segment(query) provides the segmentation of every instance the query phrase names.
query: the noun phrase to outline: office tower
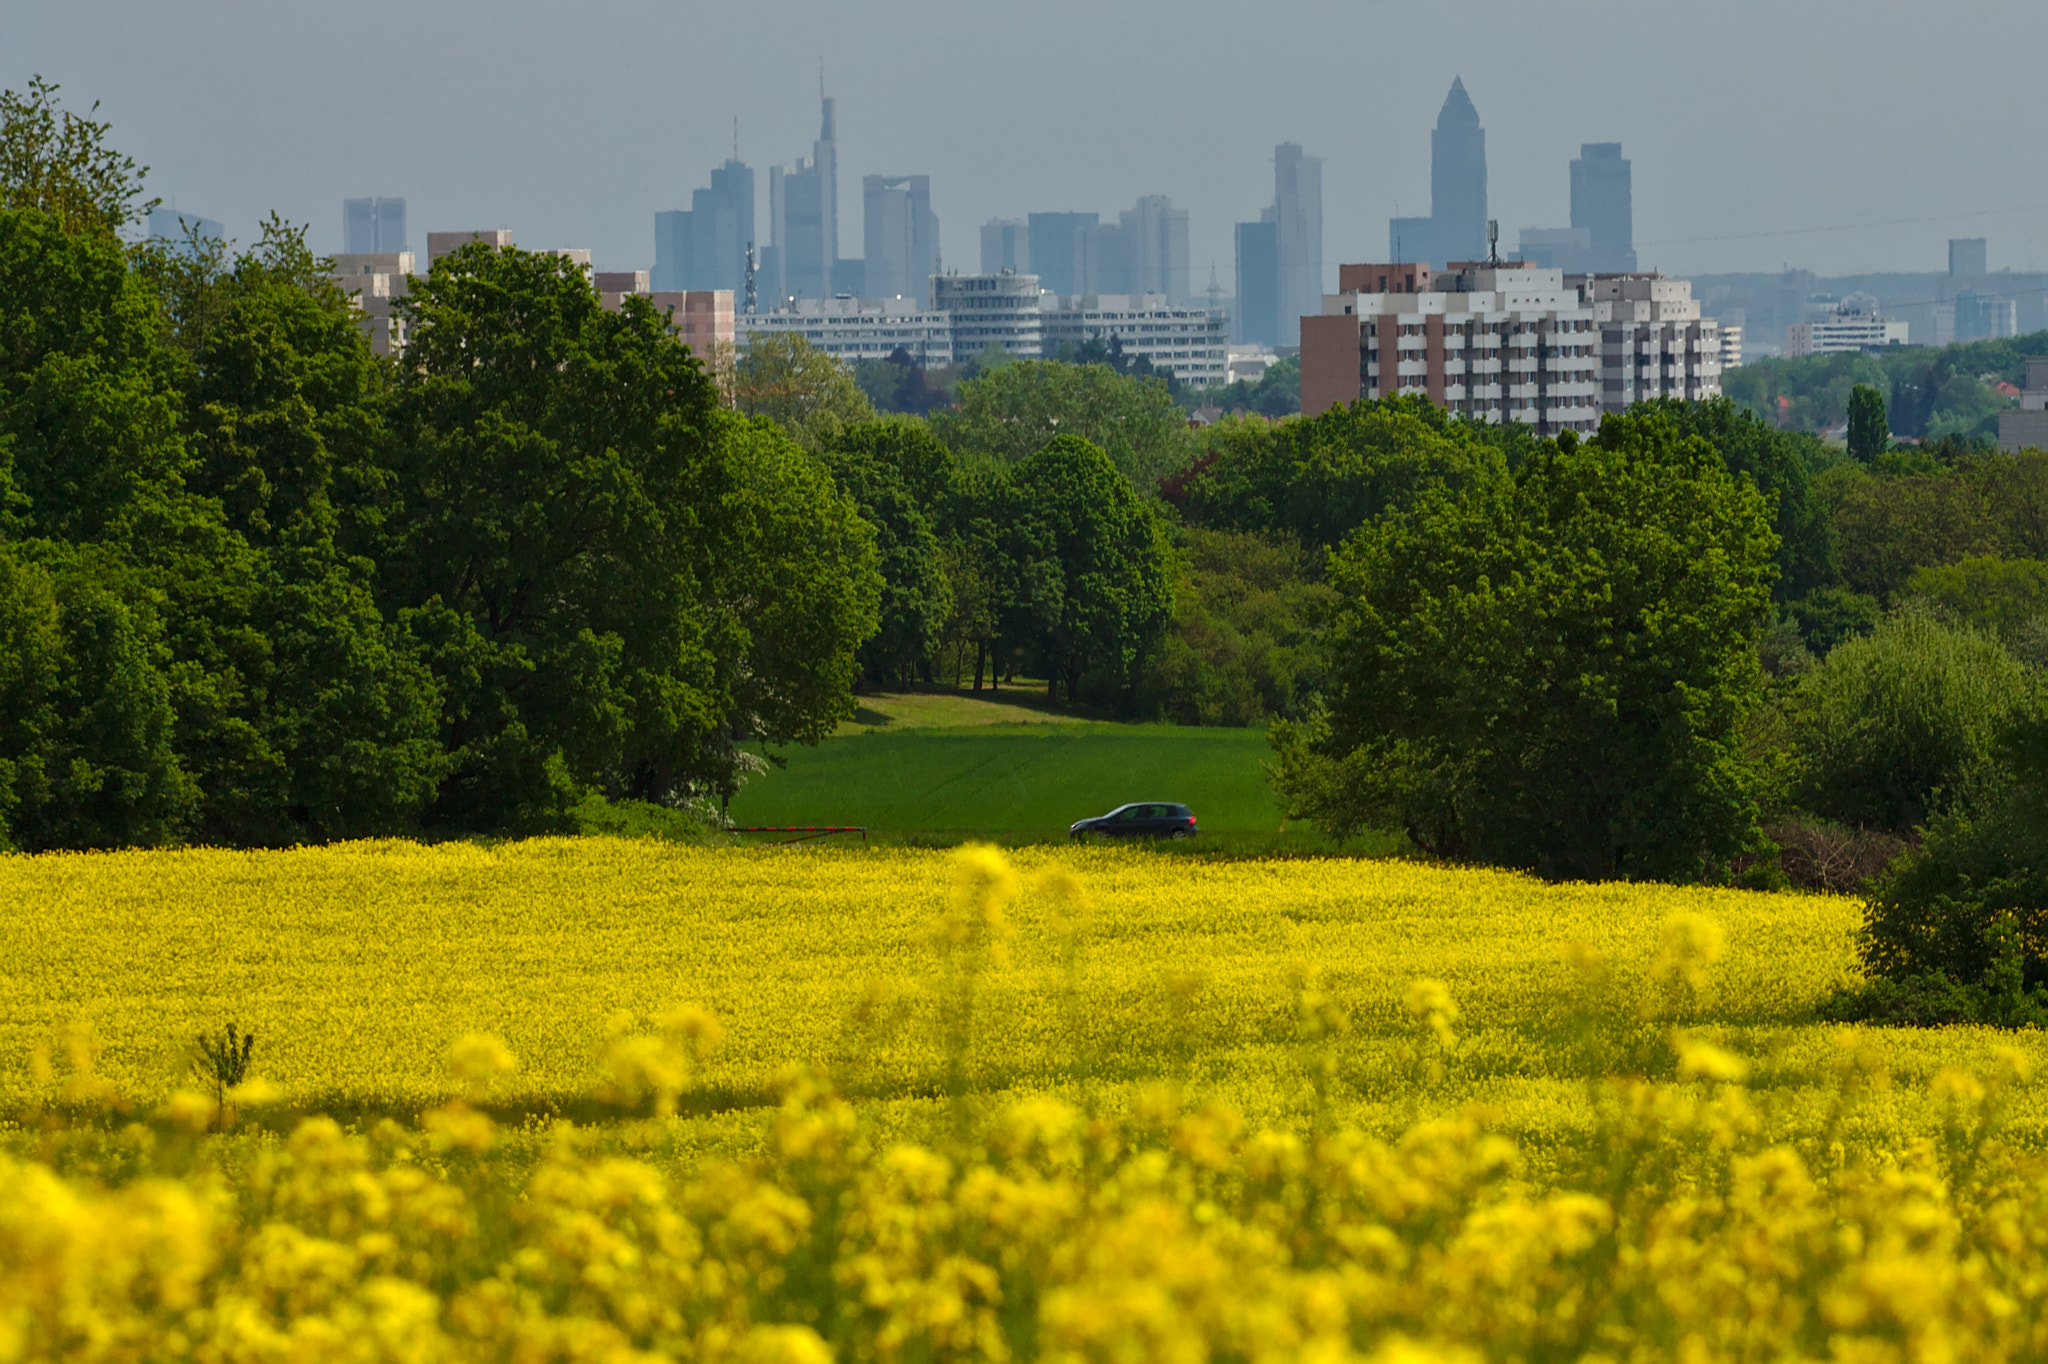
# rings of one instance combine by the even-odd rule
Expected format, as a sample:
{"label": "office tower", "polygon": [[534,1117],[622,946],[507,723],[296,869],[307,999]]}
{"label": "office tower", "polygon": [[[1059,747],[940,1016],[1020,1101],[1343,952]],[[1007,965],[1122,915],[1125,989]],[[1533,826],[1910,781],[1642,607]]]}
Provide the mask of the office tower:
{"label": "office tower", "polygon": [[1432,216],[1436,219],[1439,245],[1448,252],[1448,259],[1476,261],[1486,258],[1487,178],[1484,129],[1459,77],[1455,78],[1432,134]]}
{"label": "office tower", "polygon": [[1589,264],[1594,272],[1628,273],[1637,269],[1632,240],[1631,163],[1622,157],[1620,143],[1582,143],[1580,158],[1571,162],[1571,227],[1588,232]]}
{"label": "office tower", "polygon": [[1981,276],[1988,273],[1987,243],[1985,238],[1969,238],[1965,239],[1948,239],[1949,275],[1967,277]]}
{"label": "office tower", "polygon": [[1004,272],[1025,273],[1029,271],[1028,229],[1024,220],[992,219],[981,227],[981,274],[996,275]]}
{"label": "office tower", "polygon": [[1096,213],[1030,213],[1027,230],[1030,272],[1036,275],[1043,290],[1058,295],[1072,295],[1082,292],[1089,265],[1091,235],[1100,222]]}
{"label": "office tower", "polygon": [[691,209],[656,213],[654,288],[661,291],[718,290],[743,291],[746,249],[755,239],[755,178],[753,169],[735,158],[710,173],[710,187],[693,190]]}
{"label": "office tower", "polygon": [[406,228],[406,202],[404,198],[365,197],[344,199],[343,254],[354,255],[402,253],[408,250]]}
{"label": "office tower", "polygon": [[1426,218],[1394,218],[1389,223],[1389,255],[1396,263],[1425,263],[1441,268],[1453,261],[1480,261],[1486,257],[1487,179],[1484,130],[1460,78],[1455,78],[1432,133],[1431,214]]}
{"label": "office tower", "polygon": [[651,277],[652,288],[664,292],[686,289],[694,271],[694,257],[693,210],[668,210],[655,213],[655,254]]}
{"label": "office tower", "polygon": [[1321,313],[1323,290],[1323,243],[1322,239],[1321,158],[1306,156],[1299,144],[1284,143],[1275,148],[1275,221],[1280,289],[1279,345],[1299,346],[1300,317]]}
{"label": "office tower", "polygon": [[1082,253],[1079,262],[1077,292],[1081,294],[1128,294],[1133,292],[1133,276],[1131,242],[1123,223],[1098,223],[1081,235]]}
{"label": "office tower", "polygon": [[835,100],[823,98],[820,138],[814,143],[813,156],[770,170],[770,212],[775,268],[780,277],[771,296],[776,302],[793,297],[828,298],[834,291],[834,276],[838,265]]}
{"label": "office tower", "polygon": [[1122,245],[1128,261],[1128,283],[1126,289],[1097,291],[1164,295],[1171,306],[1184,307],[1193,303],[1189,277],[1187,210],[1174,208],[1168,196],[1142,196],[1133,208],[1120,214]]}
{"label": "office tower", "polygon": [[1271,209],[1260,222],[1235,225],[1235,274],[1237,293],[1237,308],[1232,339],[1241,344],[1279,345],[1280,328],[1280,287],[1277,226]]}
{"label": "office tower", "polygon": [[192,256],[192,236],[222,243],[226,241],[224,226],[221,222],[166,208],[155,208],[148,215],[148,233],[151,238],[167,241],[177,253]]}
{"label": "office tower", "polygon": [[929,291],[929,277],[936,272],[938,221],[930,206],[929,176],[865,176],[863,182],[864,271],[860,289],[851,291],[862,297],[924,299]]}

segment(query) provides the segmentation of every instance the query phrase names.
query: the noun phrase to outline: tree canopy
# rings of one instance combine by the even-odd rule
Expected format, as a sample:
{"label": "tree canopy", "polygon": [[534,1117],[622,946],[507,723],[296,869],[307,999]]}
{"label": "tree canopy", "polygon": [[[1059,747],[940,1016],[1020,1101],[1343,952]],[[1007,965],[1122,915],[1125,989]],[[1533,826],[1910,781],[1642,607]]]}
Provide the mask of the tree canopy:
{"label": "tree canopy", "polygon": [[1403,828],[1423,850],[1567,876],[1711,877],[1755,837],[1756,779],[1740,744],[1740,726],[1762,695],[1754,642],[1767,608],[1776,546],[1762,495],[1728,473],[1711,447],[1648,415],[1607,419],[1597,441],[1544,443],[1512,476],[1497,467],[1462,489],[1436,488],[1353,537],[1333,560],[1332,583],[1341,599],[1331,628],[1328,715],[1310,724],[1276,726],[1281,786],[1296,810],[1339,835],[1367,828]]}

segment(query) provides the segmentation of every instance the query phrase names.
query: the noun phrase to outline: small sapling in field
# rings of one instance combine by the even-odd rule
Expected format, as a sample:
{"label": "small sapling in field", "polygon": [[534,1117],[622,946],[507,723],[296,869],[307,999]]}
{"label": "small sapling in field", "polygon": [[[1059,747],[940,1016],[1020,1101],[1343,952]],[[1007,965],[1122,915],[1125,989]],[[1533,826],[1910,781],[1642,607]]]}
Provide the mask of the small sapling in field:
{"label": "small sapling in field", "polygon": [[235,1024],[230,1021],[219,1035],[203,1033],[197,1039],[200,1055],[194,1067],[214,1082],[216,1097],[216,1124],[224,1130],[226,1123],[225,1094],[241,1085],[247,1077],[256,1039],[253,1033],[239,1035]]}

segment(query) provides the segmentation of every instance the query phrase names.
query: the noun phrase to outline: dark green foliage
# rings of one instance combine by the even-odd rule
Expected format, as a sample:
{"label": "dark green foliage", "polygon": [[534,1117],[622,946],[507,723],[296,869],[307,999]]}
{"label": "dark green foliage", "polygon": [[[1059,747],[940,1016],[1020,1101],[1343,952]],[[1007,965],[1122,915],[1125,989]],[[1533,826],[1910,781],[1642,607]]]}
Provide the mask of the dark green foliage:
{"label": "dark green foliage", "polygon": [[1235,424],[1213,433],[1211,452],[1161,490],[1194,524],[1221,530],[1282,533],[1316,547],[1332,547],[1357,527],[1413,503],[1425,490],[1440,486],[1460,489],[1502,467],[1499,453],[1473,431],[1421,397],[1404,397],[1334,408],[1314,418],[1277,424]]}
{"label": "dark green foliage", "polygon": [[1917,568],[1904,588],[1909,596],[1926,600],[1958,620],[2004,639],[2011,639],[2028,625],[2048,615],[2048,561],[2033,559],[2014,560],[1979,555],[1949,566]]}
{"label": "dark green foliage", "polygon": [[1654,415],[1609,418],[1596,441],[1546,443],[1512,475],[1495,467],[1459,491],[1437,488],[1357,534],[1334,558],[1330,580],[1342,599],[1330,632],[1329,713],[1310,723],[1275,725],[1279,785],[1294,809],[1336,835],[1398,827],[1430,854],[1532,868],[1547,876],[1713,879],[1757,837],[1759,775],[1741,743],[1741,727],[1762,696],[1755,641],[1768,613],[1776,541],[1761,494],[1729,473],[1711,447]]}
{"label": "dark green foliage", "polygon": [[1773,593],[1780,602],[1801,597],[1836,579],[1833,540],[1827,509],[1812,487],[1814,470],[1826,466],[1829,456],[1813,436],[1777,431],[1723,397],[1700,403],[1661,398],[1639,405],[1636,411],[1654,411],[1683,434],[1702,437],[1719,453],[1729,472],[1748,476],[1773,504],[1773,523],[1780,540],[1778,579]]}
{"label": "dark green foliage", "polygon": [[1274,420],[1300,413],[1300,363],[1298,357],[1287,357],[1267,367],[1258,380],[1239,380],[1221,387],[1202,391],[1189,390],[1183,397],[1184,404],[1202,407],[1220,407],[1226,414],[1241,411]]}
{"label": "dark green foliage", "polygon": [[1060,435],[1072,435],[1096,444],[1135,487],[1148,492],[1185,465],[1191,452],[1184,416],[1162,380],[1121,375],[1107,365],[1068,365],[1050,361],[1015,361],[998,365],[960,383],[958,407],[933,413],[933,432],[958,455],[992,457],[1011,464],[1023,460]]}
{"label": "dark green foliage", "polygon": [[1844,824],[1906,833],[1927,819],[1942,799],[1954,804],[1997,784],[1996,746],[2008,727],[2031,712],[2040,688],[2033,675],[1992,637],[1965,625],[1947,623],[1923,608],[1906,608],[1887,617],[1872,634],[1840,644],[1800,682],[1792,713],[1799,774],[1793,797],[1803,810]]}
{"label": "dark green foliage", "polygon": [[1895,861],[1868,901],[1858,949],[1869,980],[1832,1001],[1831,1012],[1838,1017],[1909,1023],[1975,1022],[2001,1026],[2048,1026],[2048,721],[2034,705],[2004,727],[1992,756],[1994,778],[1928,819],[1920,846]]}
{"label": "dark green foliage", "polygon": [[1179,534],[1180,572],[1171,624],[1139,680],[1137,706],[1140,712],[1187,725],[1252,725],[1272,716],[1305,715],[1322,685],[1323,662],[1312,634],[1334,604],[1334,593],[1321,579],[1319,559],[1285,536],[1188,528]]}
{"label": "dark green foliage", "polygon": [[1009,479],[1019,505],[1034,528],[1037,553],[1025,569],[1034,587],[1035,642],[1052,689],[1064,681],[1069,702],[1076,701],[1084,675],[1104,677],[1121,693],[1129,690],[1139,665],[1169,620],[1173,604],[1169,543],[1163,523],[1102,451],[1080,436],[1061,435],[1016,465]]}
{"label": "dark green foliage", "polygon": [[[394,411],[389,505],[376,536],[385,608],[420,633],[445,694],[444,743],[454,762],[430,815],[456,828],[561,827],[586,788],[657,801],[731,791],[735,778],[733,738],[814,739],[851,708],[843,693],[854,645],[873,628],[872,544],[822,468],[771,427],[721,414],[707,375],[651,307],[636,299],[608,314],[578,268],[562,257],[474,248],[443,259],[402,305],[411,335]],[[837,592],[846,609],[817,611],[814,594]],[[795,572],[823,558],[837,571],[828,578]]]}
{"label": "dark green foliage", "polygon": [[72,564],[56,572],[0,548],[0,846],[35,850],[160,844],[179,833],[199,794],[179,764],[174,744],[170,688],[161,666],[164,653],[153,618],[93,584],[90,568]]}
{"label": "dark green foliage", "polygon": [[1723,391],[1739,405],[1788,430],[1817,432],[1848,420],[1852,395],[1859,384],[1875,389],[1885,405],[1890,433],[1906,440],[1937,441],[1954,437],[1970,443],[1996,439],[1997,414],[2011,405],[1984,377],[2022,383],[2026,356],[2048,353],[2048,332],[2026,336],[1937,347],[1894,347],[1871,353],[1839,353],[1795,359],[1760,358],[1723,374]]}
{"label": "dark green foliage", "polygon": [[870,681],[906,684],[927,667],[954,607],[943,548],[934,526],[934,516],[950,493],[952,458],[921,422],[889,418],[850,427],[831,443],[825,460],[841,490],[851,497],[875,532],[882,587],[878,630],[860,649],[860,666]]}
{"label": "dark green foliage", "polygon": [[1797,624],[1807,649],[1816,658],[1823,657],[1844,641],[1866,634],[1875,628],[1883,613],[1882,604],[1874,597],[1857,593],[1843,587],[1830,585],[1814,589],[1801,598],[1788,604],[1785,612]]}
{"label": "dark green foliage", "polygon": [[1852,390],[1848,405],[1846,443],[1850,458],[1868,465],[1886,452],[1890,442],[1890,433],[1886,418],[1884,399],[1878,389],[1866,384],[1857,384]]}
{"label": "dark green foliage", "polygon": [[899,348],[883,360],[858,360],[853,365],[855,381],[879,413],[922,415],[953,402],[962,367],[952,365],[928,367],[919,365],[906,349]]}

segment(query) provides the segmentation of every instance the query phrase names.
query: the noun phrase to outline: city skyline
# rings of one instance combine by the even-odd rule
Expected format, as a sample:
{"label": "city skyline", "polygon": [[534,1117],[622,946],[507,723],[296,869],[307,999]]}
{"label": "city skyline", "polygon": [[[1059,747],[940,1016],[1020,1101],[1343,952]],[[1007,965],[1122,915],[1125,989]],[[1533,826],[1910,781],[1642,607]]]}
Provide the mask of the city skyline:
{"label": "city skyline", "polygon": [[[1050,204],[1107,209],[1160,193],[1189,212],[1191,274],[1205,282],[1212,262],[1234,291],[1233,228],[1268,200],[1273,145],[1293,140],[1325,156],[1326,277],[1340,260],[1379,257],[1387,219],[1428,202],[1430,113],[1459,74],[1488,121],[1491,212],[1508,243],[1521,226],[1570,221],[1565,165],[1582,144],[1622,140],[1634,165],[1635,243],[1642,268],[1689,274],[1800,265],[1823,274],[1941,269],[1948,236],[1988,236],[1993,269],[2048,261],[2048,216],[2001,171],[1999,129],[2026,126],[2019,44],[1991,45],[1968,64],[1881,22],[1853,26],[1822,13],[1734,3],[1708,24],[1645,17],[1620,4],[1474,6],[1467,36],[1431,18],[1354,13],[1330,3],[1280,5],[1272,21],[1224,42],[1204,29],[1225,10],[1195,4],[1168,25],[1148,6],[1054,6],[1047,19],[1084,19],[1092,40],[1053,68],[978,60],[993,31],[941,5],[895,4],[880,25],[808,1],[681,11],[606,2],[542,40],[523,0],[511,0],[503,25],[369,2],[361,35],[318,27],[309,17],[200,0],[173,17],[138,3],[88,3],[13,16],[0,82],[17,89],[40,71],[82,108],[98,98],[119,145],[153,168],[149,191],[248,242],[268,210],[311,225],[316,249],[340,249],[337,198],[405,196],[413,230],[505,227],[531,246],[585,246],[605,268],[650,268],[653,213],[687,206],[686,194],[731,153],[737,113],[740,159],[759,170],[803,156],[817,134],[817,51],[841,113],[837,216],[849,227],[862,174],[929,174],[944,227],[941,260],[972,263],[980,224]],[[1108,118],[1081,94],[1100,89],[1132,109],[1204,66],[1234,73],[1216,110],[1174,104],[1171,117]],[[1867,100],[1872,83],[1936,88],[1961,80],[1973,102]],[[1957,24],[1993,32],[2025,16],[2015,3],[1960,5]],[[681,87],[659,78],[669,53],[732,53]],[[1357,51],[1402,50],[1365,84],[1339,74]],[[924,54],[918,83],[887,78],[908,33]],[[966,109],[1029,108],[1005,138],[1001,116],[933,117],[951,101]],[[763,34],[793,33],[786,62],[762,66]],[[302,55],[288,74],[249,58],[282,46]],[[1768,19],[1774,42],[1752,45],[1741,35]]]}

